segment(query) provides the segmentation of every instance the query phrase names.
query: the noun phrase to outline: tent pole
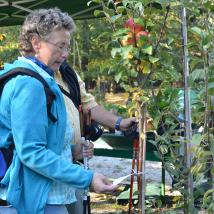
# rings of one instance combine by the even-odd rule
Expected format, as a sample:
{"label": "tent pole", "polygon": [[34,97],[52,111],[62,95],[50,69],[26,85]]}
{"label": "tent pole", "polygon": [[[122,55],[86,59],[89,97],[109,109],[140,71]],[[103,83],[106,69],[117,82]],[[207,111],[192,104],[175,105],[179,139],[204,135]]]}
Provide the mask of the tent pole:
{"label": "tent pole", "polygon": [[182,32],[183,52],[183,69],[184,89],[184,101],[185,121],[185,137],[184,154],[184,161],[186,166],[188,170],[187,179],[185,185],[185,189],[187,190],[187,194],[185,194],[185,199],[184,197],[185,202],[184,213],[186,214],[190,214],[194,209],[193,185],[193,177],[190,171],[190,169],[192,161],[192,155],[191,151],[192,145],[192,131],[191,122],[192,124],[191,117],[190,94],[190,89],[188,85],[189,73],[188,53],[187,40],[187,33],[186,12],[186,8],[183,7],[181,11],[181,15],[182,25],[181,23]]}

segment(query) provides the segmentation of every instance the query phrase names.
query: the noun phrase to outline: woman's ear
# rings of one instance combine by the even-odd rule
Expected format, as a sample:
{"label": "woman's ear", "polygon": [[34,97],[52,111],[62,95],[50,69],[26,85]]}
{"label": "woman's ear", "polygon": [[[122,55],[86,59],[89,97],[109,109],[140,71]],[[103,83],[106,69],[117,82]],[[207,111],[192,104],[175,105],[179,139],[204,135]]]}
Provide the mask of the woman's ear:
{"label": "woman's ear", "polygon": [[35,54],[39,53],[39,50],[41,46],[41,42],[39,37],[36,35],[31,38],[31,42],[33,49],[35,53]]}

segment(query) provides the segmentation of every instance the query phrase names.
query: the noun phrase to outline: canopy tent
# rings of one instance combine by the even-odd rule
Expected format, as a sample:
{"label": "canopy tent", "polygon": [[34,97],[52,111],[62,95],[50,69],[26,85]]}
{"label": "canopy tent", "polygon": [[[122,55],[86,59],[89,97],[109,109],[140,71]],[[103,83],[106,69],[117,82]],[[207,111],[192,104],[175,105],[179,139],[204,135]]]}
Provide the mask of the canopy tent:
{"label": "canopy tent", "polygon": [[63,1],[57,0],[0,0],[0,26],[6,26],[17,25],[22,24],[26,15],[33,10],[37,8],[48,8],[57,7],[61,9],[62,11],[67,12],[75,19],[85,19],[92,18],[93,16],[93,11],[101,6],[92,3],[88,5],[89,0],[61,0]]}

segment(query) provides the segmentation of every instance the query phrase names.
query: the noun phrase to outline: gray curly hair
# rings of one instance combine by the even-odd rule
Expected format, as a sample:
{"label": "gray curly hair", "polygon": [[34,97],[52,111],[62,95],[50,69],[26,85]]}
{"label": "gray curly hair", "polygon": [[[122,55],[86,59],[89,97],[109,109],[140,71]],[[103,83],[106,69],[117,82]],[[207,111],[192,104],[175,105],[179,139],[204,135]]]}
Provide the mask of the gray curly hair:
{"label": "gray curly hair", "polygon": [[66,13],[57,8],[53,8],[51,9],[39,9],[34,11],[28,15],[27,15],[25,20],[22,26],[19,39],[19,49],[21,54],[25,56],[34,53],[34,52],[33,48],[31,44],[31,40],[34,35],[38,35],[43,39],[47,40],[51,32],[56,29],[65,29],[72,33],[75,31],[75,25],[73,19]]}

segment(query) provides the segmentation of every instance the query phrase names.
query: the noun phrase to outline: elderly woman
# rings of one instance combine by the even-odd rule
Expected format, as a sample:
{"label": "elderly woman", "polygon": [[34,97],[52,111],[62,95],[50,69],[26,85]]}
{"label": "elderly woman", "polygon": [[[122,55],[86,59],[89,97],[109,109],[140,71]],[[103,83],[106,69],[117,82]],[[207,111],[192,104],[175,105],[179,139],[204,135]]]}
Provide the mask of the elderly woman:
{"label": "elderly woman", "polygon": [[[115,188],[104,175],[92,172],[72,163],[72,150],[78,157],[81,153],[83,144],[79,144],[75,147],[70,144],[73,138],[73,129],[67,115],[63,97],[59,88],[54,79],[54,74],[59,68],[62,63],[69,56],[71,35],[75,27],[72,18],[58,9],[41,9],[33,12],[27,16],[21,30],[20,41],[20,51],[23,56],[11,64],[5,64],[3,74],[16,67],[28,68],[40,74],[46,81],[56,97],[53,103],[51,111],[57,118],[57,122],[53,123],[48,117],[46,108],[46,98],[43,86],[37,79],[27,76],[19,75],[7,82],[4,86],[0,100],[0,137],[1,135],[0,147],[6,147],[14,143],[15,147],[12,164],[1,181],[0,196],[1,199],[6,199],[10,206],[6,208],[0,208],[0,213],[37,214],[49,213],[62,214],[67,213],[65,205],[76,201],[73,187],[82,189],[90,187],[97,192],[112,192]],[[87,150],[87,155],[92,156],[92,148],[89,146]]]}

